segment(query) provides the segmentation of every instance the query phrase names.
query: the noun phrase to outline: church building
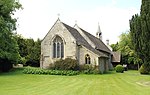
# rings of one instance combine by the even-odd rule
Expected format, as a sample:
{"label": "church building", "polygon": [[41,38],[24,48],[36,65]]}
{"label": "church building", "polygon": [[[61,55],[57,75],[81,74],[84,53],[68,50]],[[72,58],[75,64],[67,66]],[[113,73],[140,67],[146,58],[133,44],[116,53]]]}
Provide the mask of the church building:
{"label": "church building", "polygon": [[52,27],[48,32],[44,38],[41,43],[41,54],[40,67],[43,68],[48,68],[50,64],[54,64],[55,61],[61,59],[70,58],[75,59],[77,60],[79,64],[92,64],[93,66],[96,65],[101,72],[107,71],[113,68],[111,61],[112,57],[112,52],[109,47],[102,42],[102,33],[100,29],[100,27],[98,24],[98,30],[96,34],[96,37],[91,34],[80,27],[77,24],[73,27],[70,26],[60,21],[59,17],[58,19]]}

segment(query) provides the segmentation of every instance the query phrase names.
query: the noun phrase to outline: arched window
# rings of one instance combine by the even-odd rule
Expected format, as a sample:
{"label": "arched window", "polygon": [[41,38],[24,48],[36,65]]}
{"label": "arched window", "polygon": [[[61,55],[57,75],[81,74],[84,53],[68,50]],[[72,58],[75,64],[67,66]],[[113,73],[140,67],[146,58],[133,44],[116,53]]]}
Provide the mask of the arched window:
{"label": "arched window", "polygon": [[90,64],[91,62],[90,61],[90,57],[87,53],[85,56],[85,64]]}
{"label": "arched window", "polygon": [[53,41],[53,58],[63,58],[64,56],[64,46],[62,38],[58,36],[57,35]]}

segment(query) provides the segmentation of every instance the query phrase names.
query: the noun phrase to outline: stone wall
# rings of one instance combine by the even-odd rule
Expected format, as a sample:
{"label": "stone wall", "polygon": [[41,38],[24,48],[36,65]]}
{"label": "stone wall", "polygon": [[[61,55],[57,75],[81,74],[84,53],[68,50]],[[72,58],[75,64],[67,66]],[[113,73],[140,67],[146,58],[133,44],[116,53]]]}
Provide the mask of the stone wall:
{"label": "stone wall", "polygon": [[46,68],[50,65],[49,64],[55,63],[53,62],[57,60],[59,59],[57,58],[53,58],[53,40],[56,36],[57,35],[61,37],[63,41],[64,45],[64,59],[69,57],[70,58],[76,59],[76,41],[72,35],[70,33],[63,25],[60,21],[57,21],[54,25],[49,31],[47,35],[46,35],[41,44],[41,54],[43,57],[43,59],[41,59],[41,67]]}
{"label": "stone wall", "polygon": [[[63,39],[64,49],[64,58],[62,59],[68,58],[77,59],[80,65],[81,64],[85,64],[85,56],[87,53],[90,57],[90,60],[91,64],[98,66],[101,71],[102,72],[109,69],[108,68],[109,62],[111,60],[106,60],[106,58],[100,58],[101,56],[94,53],[85,47],[81,45],[82,46],[78,46],[76,42],[76,40],[66,28],[58,19],[56,22],[44,38],[41,44],[41,54],[40,67],[43,68],[48,68],[50,64],[52,64],[57,60],[59,60],[59,58],[53,58],[53,41],[57,35],[58,36],[61,37],[62,41]],[[80,34],[87,40],[90,45],[94,48],[96,46],[90,41],[91,40],[87,37],[79,30],[81,32]]]}
{"label": "stone wall", "polygon": [[81,64],[85,64],[85,55],[88,54],[90,56],[91,64],[98,66],[98,55],[97,55],[83,46],[79,46],[81,47],[77,49],[80,49],[78,50],[79,52],[79,57],[78,55],[79,59],[79,63]]}

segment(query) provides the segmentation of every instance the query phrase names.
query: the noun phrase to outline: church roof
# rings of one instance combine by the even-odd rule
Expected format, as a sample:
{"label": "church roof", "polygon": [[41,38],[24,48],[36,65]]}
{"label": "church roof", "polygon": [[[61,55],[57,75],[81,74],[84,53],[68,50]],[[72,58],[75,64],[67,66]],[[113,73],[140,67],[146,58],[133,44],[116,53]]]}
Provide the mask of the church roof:
{"label": "church roof", "polygon": [[121,52],[112,52],[113,56],[112,58],[112,62],[120,62],[121,60]]}
{"label": "church roof", "polygon": [[[78,30],[64,23],[62,23],[73,36],[76,40],[78,45],[82,45],[93,52],[104,57],[109,57],[107,55],[102,52],[97,50],[90,45],[85,39],[78,31]],[[82,29],[81,29],[89,38],[96,46],[98,46],[99,49],[102,49],[102,51],[109,52],[109,48],[108,50],[107,45],[106,47],[104,43],[101,43],[103,42],[99,40],[99,39],[92,35]],[[101,45],[98,45],[99,44]]]}
{"label": "church roof", "polygon": [[85,33],[87,37],[94,43],[96,47],[95,48],[101,51],[106,51],[104,52],[110,53],[112,51],[102,42],[103,41],[98,38],[92,35],[84,30],[80,28],[84,33],[84,35]]}

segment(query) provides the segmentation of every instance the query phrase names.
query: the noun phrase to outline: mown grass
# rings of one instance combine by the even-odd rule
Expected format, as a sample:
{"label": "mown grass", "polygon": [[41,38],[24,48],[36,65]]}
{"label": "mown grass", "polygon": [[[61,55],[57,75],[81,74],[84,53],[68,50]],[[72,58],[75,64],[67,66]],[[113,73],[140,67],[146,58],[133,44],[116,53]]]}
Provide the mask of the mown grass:
{"label": "mown grass", "polygon": [[[68,76],[48,75],[33,75],[23,74],[21,69],[10,72],[6,73],[0,74],[0,95],[150,95],[150,75],[141,75],[136,71],[128,71],[124,73],[120,73],[110,72],[109,74],[97,75],[86,75]],[[148,83],[146,84],[143,83]]]}

